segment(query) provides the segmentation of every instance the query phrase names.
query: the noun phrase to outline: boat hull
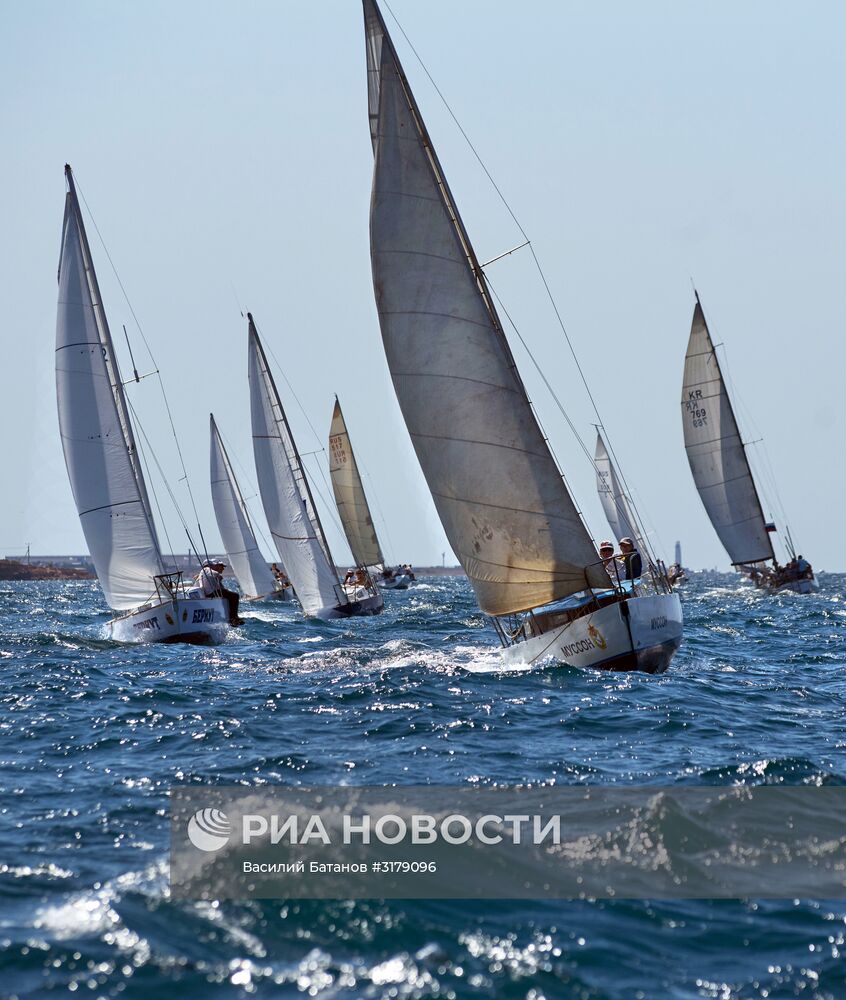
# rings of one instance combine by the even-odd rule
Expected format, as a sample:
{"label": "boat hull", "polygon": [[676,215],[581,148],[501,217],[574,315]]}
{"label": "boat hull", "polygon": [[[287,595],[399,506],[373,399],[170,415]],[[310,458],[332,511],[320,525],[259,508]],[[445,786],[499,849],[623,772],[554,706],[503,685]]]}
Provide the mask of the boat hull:
{"label": "boat hull", "polygon": [[228,629],[228,606],[223,598],[178,598],[178,599],[144,607],[115,618],[107,624],[109,637],[119,642],[150,643],[183,643],[209,645],[223,642]]}
{"label": "boat hull", "polygon": [[801,594],[809,594],[819,590],[819,585],[816,579],[802,579],[788,582],[778,587],[773,589],[773,593],[790,592]]}
{"label": "boat hull", "polygon": [[351,601],[342,605],[336,606],[331,612],[319,617],[334,618],[346,618],[360,616],[370,616],[380,614],[383,610],[384,604],[380,593],[371,596]]}
{"label": "boat hull", "polygon": [[667,669],[682,640],[683,622],[681,603],[676,593],[630,598],[608,605],[543,634],[516,643],[503,649],[502,658],[506,665],[534,665],[551,658],[570,666],[616,671],[639,671],[649,673],[661,673]]}
{"label": "boat hull", "polygon": [[406,574],[387,579],[383,578],[379,580],[379,587],[385,589],[397,589],[401,590],[408,589],[413,579]]}

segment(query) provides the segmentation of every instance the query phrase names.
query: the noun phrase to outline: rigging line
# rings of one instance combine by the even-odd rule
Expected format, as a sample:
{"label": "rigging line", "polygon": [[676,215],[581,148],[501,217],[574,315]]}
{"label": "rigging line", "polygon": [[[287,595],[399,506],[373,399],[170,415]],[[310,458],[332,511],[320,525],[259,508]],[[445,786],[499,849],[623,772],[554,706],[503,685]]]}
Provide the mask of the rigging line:
{"label": "rigging line", "polygon": [[[161,526],[169,549],[173,558],[174,550],[169,535],[166,522],[155,486],[155,482],[150,472],[150,468],[145,448],[139,446],[137,449],[144,467],[144,471],[146,479],[152,493]],[[127,398],[127,404],[131,412],[135,424],[139,429],[144,437],[146,437],[143,427],[129,400]]]}
{"label": "rigging line", "polygon": [[160,371],[148,341],[126,290],[85,197],[84,192],[79,184],[78,179],[74,178],[76,185],[99,239],[128,307],[137,327],[154,369],[157,376],[161,392],[183,474],[182,479],[185,483],[197,524],[198,531],[205,551],[205,543],[196,504],[182,451],[176,431],[171,409]]}
{"label": "rigging line", "polygon": [[260,335],[262,344],[266,349],[275,363],[278,371],[281,375],[304,417],[315,439],[318,443],[322,443],[322,439],[318,434],[308,415],[308,414],[288,379],[284,369],[273,351],[272,347],[266,339],[263,332],[253,316],[253,321],[257,331]]}
{"label": "rigging line", "polygon": [[[787,528],[788,521],[787,512],[778,486],[778,482],[766,443],[765,437],[755,419],[754,414],[736,388],[728,361],[727,350],[725,342],[713,345],[715,355],[718,346],[722,347],[724,376],[730,390],[730,397],[743,412],[744,421],[761,440],[761,449],[753,449],[744,443],[744,448],[750,468],[754,463],[753,476],[757,471],[758,493],[763,480],[764,499],[772,514],[776,515]],[[708,324],[709,332],[716,329],[709,318]],[[743,442],[744,436],[738,427]],[[779,541],[784,545],[780,536]]]}
{"label": "rigging line", "polygon": [[[338,516],[336,505],[327,501],[315,479],[313,474],[303,463],[303,469],[309,480],[313,488],[317,493],[334,524],[341,533],[343,538],[346,540],[346,533]],[[315,463],[324,485],[330,497],[333,495],[324,473],[322,467],[319,463]],[[320,453],[308,453],[312,456]]]}
{"label": "rigging line", "polygon": [[387,522],[379,501],[379,495],[374,481],[363,461],[357,459],[360,465],[371,486],[371,496],[373,497],[388,544],[391,555],[395,555],[396,551],[393,544]]}
{"label": "rigging line", "polygon": [[[531,255],[580,376],[596,416],[605,433],[606,444],[615,462],[619,474],[627,493],[632,494],[603,422],[597,404],[589,386],[545,274],[530,238],[463,127],[414,46],[387,0],[382,0],[405,40],[484,173],[488,179],[497,195],[529,247]],[[642,521],[639,511],[635,510],[635,514]]]}
{"label": "rigging line", "polygon": [[150,454],[170,498],[179,519],[185,531],[191,545],[194,549],[199,563],[199,550],[192,538],[186,521],[179,507],[178,503],[155,453],[150,444],[149,439],[130,401],[126,400],[133,418],[137,425],[145,442],[150,450]]}
{"label": "rigging line", "polygon": [[[567,423],[581,448],[596,470],[596,465],[570,417],[535,358],[496,290],[488,279],[489,288],[524,348],[550,394]],[[541,425],[539,417],[533,405],[532,407],[539,425],[557,466],[562,479],[572,499],[573,493],[554,454],[548,436]],[[583,512],[579,510],[579,515],[592,540],[594,535]]]}
{"label": "rigging line", "polygon": [[[254,499],[259,493],[258,487],[254,485],[247,470],[240,461],[237,451],[232,450],[228,439],[218,427],[218,431],[226,447],[227,455],[235,460],[243,474],[242,482],[246,483],[253,495],[249,499]],[[244,504],[247,509],[253,529],[257,531],[268,550],[273,554],[275,547],[272,542],[268,540],[246,497],[242,496]]]}

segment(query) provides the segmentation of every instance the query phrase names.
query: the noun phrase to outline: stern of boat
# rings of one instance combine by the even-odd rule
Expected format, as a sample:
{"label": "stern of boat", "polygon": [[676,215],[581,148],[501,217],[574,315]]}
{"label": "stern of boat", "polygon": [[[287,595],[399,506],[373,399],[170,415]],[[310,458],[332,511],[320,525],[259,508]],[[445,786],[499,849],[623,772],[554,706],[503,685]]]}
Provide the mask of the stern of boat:
{"label": "stern of boat", "polygon": [[112,620],[108,624],[109,637],[119,642],[150,643],[154,642],[211,645],[218,644],[225,639],[228,629],[228,606],[223,598],[178,598],[135,610]]}

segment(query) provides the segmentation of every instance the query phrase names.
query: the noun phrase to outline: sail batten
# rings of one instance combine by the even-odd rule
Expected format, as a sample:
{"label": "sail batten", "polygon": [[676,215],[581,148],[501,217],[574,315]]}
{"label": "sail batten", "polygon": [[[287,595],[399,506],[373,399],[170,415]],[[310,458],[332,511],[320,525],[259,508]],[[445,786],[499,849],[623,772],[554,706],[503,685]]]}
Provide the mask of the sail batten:
{"label": "sail batten", "polygon": [[275,547],[306,615],[319,616],[348,601],[337,575],[301,460],[288,424],[281,401],[252,317],[249,313],[249,374],[253,444],[260,495]]}
{"label": "sail batten", "polygon": [[701,305],[697,296],[685,362],[681,404],[685,446],[693,477],[702,502],[718,536],[735,565],[773,560],[774,553],[758,493],[716,352],[713,345]]}
{"label": "sail batten", "polygon": [[246,598],[259,598],[275,592],[275,578],[259,548],[248,511],[215,420],[213,414],[210,418],[210,477],[213,506],[222,542],[232,569]]}
{"label": "sail batten", "polygon": [[164,565],[116,357],[70,168],[65,168],[68,182],[58,274],[59,286],[56,335],[56,379],[60,432],[70,483],[88,548],[108,604],[115,610],[131,610],[143,604],[156,593],[155,577],[166,572]]}
{"label": "sail batten", "polygon": [[342,525],[356,565],[365,567],[384,565],[384,559],[379,542],[340,404],[336,397],[329,436],[330,477]]}
{"label": "sail batten", "polygon": [[447,536],[473,587],[482,610],[499,616],[538,607],[591,586],[608,587],[609,580],[535,418],[483,274],[424,123],[375,1],[364,0],[369,110],[374,157],[370,229],[374,289],[386,357],[405,422]]}

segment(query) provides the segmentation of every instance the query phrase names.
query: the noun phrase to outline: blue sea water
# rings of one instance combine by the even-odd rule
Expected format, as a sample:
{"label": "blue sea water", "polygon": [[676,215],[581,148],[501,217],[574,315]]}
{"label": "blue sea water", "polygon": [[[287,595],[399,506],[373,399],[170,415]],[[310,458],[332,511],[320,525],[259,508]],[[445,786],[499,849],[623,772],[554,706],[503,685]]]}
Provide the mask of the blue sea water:
{"label": "blue sea water", "polygon": [[0,583],[0,990],[1,997],[292,997],[715,998],[846,997],[846,901],[623,901],[569,902],[319,901],[175,902],[167,897],[168,789],[173,783],[438,784],[488,785],[524,782],[677,785],[845,783],[846,779],[846,577],[828,574],[814,597],[769,596],[727,580],[697,578],[683,590],[686,638],[668,673],[658,677],[552,668],[503,676],[494,672],[494,636],[461,578],[428,579],[411,591],[386,594],[386,613],[379,618],[329,623],[305,622],[292,607],[253,610],[241,632],[219,648],[124,646],[103,639],[106,611],[96,583]]}

